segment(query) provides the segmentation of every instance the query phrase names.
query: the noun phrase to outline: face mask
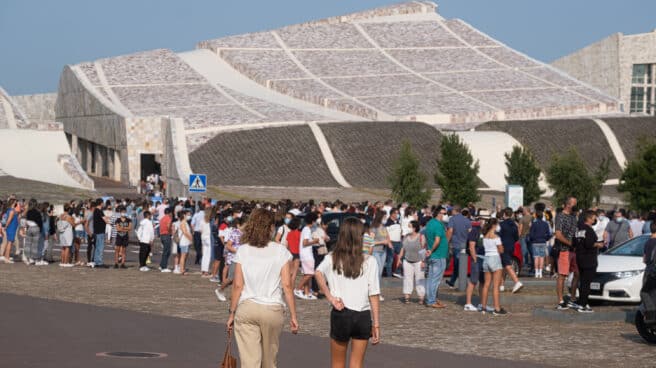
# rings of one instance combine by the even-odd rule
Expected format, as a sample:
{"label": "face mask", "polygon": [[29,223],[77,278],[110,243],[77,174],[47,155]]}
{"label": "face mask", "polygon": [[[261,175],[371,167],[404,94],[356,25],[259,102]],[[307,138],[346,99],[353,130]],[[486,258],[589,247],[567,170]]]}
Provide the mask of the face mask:
{"label": "face mask", "polygon": [[229,216],[226,218],[227,222],[231,223],[234,219],[232,216]]}
{"label": "face mask", "polygon": [[186,215],[185,218],[185,220],[189,221],[191,218],[191,216],[190,215]]}
{"label": "face mask", "polygon": [[621,223],[623,219],[622,217],[617,217],[619,218],[615,218],[615,220],[617,223]]}
{"label": "face mask", "polygon": [[121,217],[126,217],[127,214],[123,212],[122,214],[121,212]]}
{"label": "face mask", "polygon": [[517,219],[522,219],[523,215],[517,215]]}
{"label": "face mask", "polygon": [[287,218],[285,218],[284,221],[285,224],[288,225],[289,225],[289,224],[291,221],[291,219]]}
{"label": "face mask", "polygon": [[317,224],[321,224],[321,218],[318,218],[317,220]]}

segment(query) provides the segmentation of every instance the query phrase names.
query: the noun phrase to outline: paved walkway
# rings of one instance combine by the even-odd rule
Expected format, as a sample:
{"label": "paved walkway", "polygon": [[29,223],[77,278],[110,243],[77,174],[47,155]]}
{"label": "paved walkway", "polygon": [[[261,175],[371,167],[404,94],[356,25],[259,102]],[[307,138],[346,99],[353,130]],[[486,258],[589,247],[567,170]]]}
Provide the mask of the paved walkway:
{"label": "paved walkway", "polygon": [[[99,368],[112,367],[216,367],[221,358],[225,344],[225,326],[220,324],[179,318],[167,317],[102,307],[6,294],[0,294],[3,312],[0,316],[0,352],[3,367],[51,367],[86,368],[91,366]],[[540,367],[540,365],[463,355],[420,349],[407,348],[389,345],[383,345],[370,348],[366,361],[367,367],[387,367],[401,365],[408,367],[425,367],[446,366],[454,368],[463,367]],[[280,367],[325,367],[329,365],[329,339],[304,335],[296,336],[283,332],[279,362]],[[114,351],[127,352],[152,352],[168,354],[164,358],[135,359],[98,357],[97,353]]]}

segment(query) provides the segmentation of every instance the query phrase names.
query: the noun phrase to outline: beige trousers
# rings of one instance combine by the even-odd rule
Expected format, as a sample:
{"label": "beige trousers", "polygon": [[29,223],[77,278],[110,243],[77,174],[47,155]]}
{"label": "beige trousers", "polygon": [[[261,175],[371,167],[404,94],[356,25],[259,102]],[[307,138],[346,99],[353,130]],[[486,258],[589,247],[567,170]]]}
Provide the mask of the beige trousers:
{"label": "beige trousers", "polygon": [[273,368],[277,367],[277,356],[279,348],[279,338],[283,327],[284,319],[284,309],[282,305],[264,305],[249,301],[245,301],[238,306],[235,316],[235,324],[234,328],[236,341],[238,346],[241,368]]}

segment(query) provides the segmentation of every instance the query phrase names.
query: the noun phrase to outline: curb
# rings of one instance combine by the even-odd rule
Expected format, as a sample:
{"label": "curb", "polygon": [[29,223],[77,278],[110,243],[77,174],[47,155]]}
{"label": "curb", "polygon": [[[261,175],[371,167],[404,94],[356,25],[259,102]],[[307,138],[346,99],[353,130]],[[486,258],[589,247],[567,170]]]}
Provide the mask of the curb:
{"label": "curb", "polygon": [[[505,293],[500,294],[500,303],[503,305],[540,305],[553,303],[555,298],[551,295],[528,295],[516,294],[504,295]],[[450,301],[460,305],[464,305],[466,301],[466,296],[462,295],[443,293],[439,293],[439,299]],[[472,295],[472,303],[475,305],[480,303],[480,297],[477,295]],[[491,292],[488,298],[490,302],[492,298]]]}

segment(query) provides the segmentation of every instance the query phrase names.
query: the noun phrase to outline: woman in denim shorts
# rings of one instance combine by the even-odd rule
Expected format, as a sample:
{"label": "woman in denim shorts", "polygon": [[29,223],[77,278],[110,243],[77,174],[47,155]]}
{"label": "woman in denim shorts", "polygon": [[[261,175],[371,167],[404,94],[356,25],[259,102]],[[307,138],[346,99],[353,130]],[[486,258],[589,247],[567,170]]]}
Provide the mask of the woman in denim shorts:
{"label": "woman in denim shorts", "polygon": [[496,233],[496,228],[498,224],[498,220],[494,218],[487,222],[483,229],[484,238],[483,243],[485,250],[485,257],[483,261],[484,283],[481,298],[481,309],[482,313],[486,313],[488,295],[490,284],[492,284],[493,290],[493,295],[494,315],[503,315],[508,313],[504,309],[500,307],[500,302],[499,289],[501,284],[503,268],[500,255],[503,251],[501,240]]}

